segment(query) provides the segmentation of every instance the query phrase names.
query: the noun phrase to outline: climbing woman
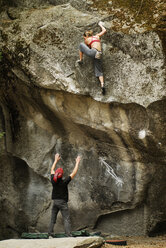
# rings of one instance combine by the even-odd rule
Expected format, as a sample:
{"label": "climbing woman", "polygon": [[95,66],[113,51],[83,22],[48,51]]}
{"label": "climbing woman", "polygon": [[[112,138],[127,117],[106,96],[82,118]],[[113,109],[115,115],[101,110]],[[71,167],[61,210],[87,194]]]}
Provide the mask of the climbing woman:
{"label": "climbing woman", "polygon": [[93,59],[95,74],[96,77],[98,77],[101,85],[102,92],[103,96],[105,94],[104,81],[102,66],[101,59],[102,54],[101,49],[101,44],[100,37],[106,33],[106,30],[101,21],[97,24],[101,27],[101,32],[96,34],[97,35],[93,35],[93,31],[85,31],[84,36],[83,34],[84,42],[85,43],[80,43],[79,48],[79,53],[80,59],[76,62],[79,63],[81,65],[83,62],[83,54],[84,54],[92,58]]}

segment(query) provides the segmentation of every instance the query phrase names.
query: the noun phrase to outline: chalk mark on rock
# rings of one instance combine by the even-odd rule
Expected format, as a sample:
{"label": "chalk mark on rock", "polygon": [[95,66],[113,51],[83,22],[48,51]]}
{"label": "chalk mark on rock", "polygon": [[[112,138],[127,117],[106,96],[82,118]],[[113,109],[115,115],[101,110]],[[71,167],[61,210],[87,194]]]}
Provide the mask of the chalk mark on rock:
{"label": "chalk mark on rock", "polygon": [[99,161],[101,165],[105,165],[107,172],[115,179],[116,185],[122,187],[124,183],[122,179],[116,175],[112,167],[107,163],[106,162],[104,158],[99,157]]}

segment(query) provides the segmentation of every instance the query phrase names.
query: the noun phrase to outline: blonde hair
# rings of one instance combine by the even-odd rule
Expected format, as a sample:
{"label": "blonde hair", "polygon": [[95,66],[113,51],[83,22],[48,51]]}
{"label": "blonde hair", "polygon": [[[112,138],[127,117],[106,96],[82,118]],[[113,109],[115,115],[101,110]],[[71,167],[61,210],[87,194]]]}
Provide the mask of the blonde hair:
{"label": "blonde hair", "polygon": [[89,31],[85,31],[84,34],[85,37],[89,37],[93,35],[93,31],[91,30],[87,30]]}

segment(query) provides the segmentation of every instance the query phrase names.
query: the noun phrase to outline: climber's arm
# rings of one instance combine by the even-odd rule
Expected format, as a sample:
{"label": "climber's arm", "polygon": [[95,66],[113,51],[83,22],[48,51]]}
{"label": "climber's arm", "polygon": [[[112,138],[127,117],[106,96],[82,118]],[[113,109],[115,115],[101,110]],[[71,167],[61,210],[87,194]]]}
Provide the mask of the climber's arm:
{"label": "climber's arm", "polygon": [[60,159],[60,155],[58,153],[55,155],[55,159],[53,164],[51,168],[51,174],[55,174],[55,168],[57,163]]}
{"label": "climber's arm", "polygon": [[73,179],[77,173],[78,169],[78,166],[81,159],[79,155],[76,159],[76,163],[73,171],[70,175],[71,179]]}
{"label": "climber's arm", "polygon": [[100,37],[106,33],[106,29],[103,25],[102,22],[99,22],[98,24],[101,28],[102,29],[101,32],[96,35],[97,36],[99,36]]}

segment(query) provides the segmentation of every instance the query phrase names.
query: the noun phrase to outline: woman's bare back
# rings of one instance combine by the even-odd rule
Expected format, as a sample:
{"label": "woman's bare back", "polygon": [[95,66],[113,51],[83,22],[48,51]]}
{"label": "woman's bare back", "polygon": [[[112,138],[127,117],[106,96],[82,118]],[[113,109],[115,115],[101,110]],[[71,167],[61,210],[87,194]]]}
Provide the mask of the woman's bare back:
{"label": "woman's bare back", "polygon": [[91,36],[86,38],[86,42],[85,42],[90,48],[94,48],[98,50],[99,51],[101,51],[101,43],[100,39],[98,35],[94,35],[96,36]]}

